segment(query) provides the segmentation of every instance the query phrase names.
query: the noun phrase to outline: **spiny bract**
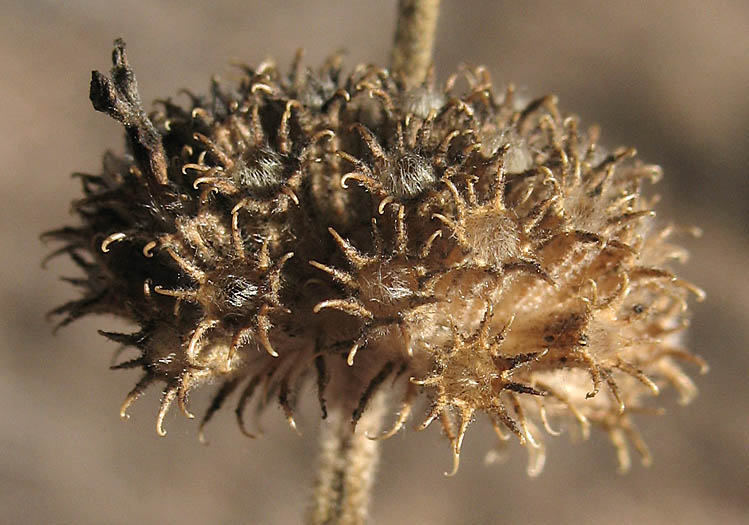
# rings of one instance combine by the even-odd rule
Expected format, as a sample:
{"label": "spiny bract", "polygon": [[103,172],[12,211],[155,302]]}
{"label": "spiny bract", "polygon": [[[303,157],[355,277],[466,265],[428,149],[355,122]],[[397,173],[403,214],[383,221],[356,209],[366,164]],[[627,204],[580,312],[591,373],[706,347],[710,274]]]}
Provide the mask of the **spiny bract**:
{"label": "spiny bract", "polygon": [[607,151],[598,146],[596,129],[580,132],[577,118],[560,116],[553,96],[522,102],[511,89],[497,95],[484,68],[464,69],[439,89],[432,78],[410,90],[384,69],[361,65],[345,76],[336,56],[316,72],[302,67],[299,56],[287,75],[268,62],[254,69],[246,66],[239,84],[228,88],[215,80],[208,96],[192,96],[186,108],[165,99],[159,111],[145,115],[122,41],[115,42],[111,78],[93,72],[90,97],[95,108],[122,122],[128,134],[129,155],[106,155],[101,175],[80,175],[85,196],[74,204],[81,225],[48,232],[86,273],[72,282],[83,289],[83,297],[57,308],[62,326],[84,315],[108,313],[137,323],[136,334],[101,333],[110,339],[138,349],[141,356],[113,368],[141,368],[145,372],[122,406],[122,415],[152,382],[165,382],[156,430],[163,435],[163,418],[175,399],[186,415],[188,392],[203,384],[220,383],[200,430],[235,390],[241,389],[235,414],[244,433],[245,404],[257,396],[260,410],[275,396],[292,426],[295,402],[308,377],[316,382],[323,418],[329,406],[350,412],[354,425],[386,379],[395,378],[403,390],[403,406],[387,438],[403,427],[420,395],[430,401],[420,429],[438,418],[453,449],[456,470],[463,436],[476,413],[486,414],[503,441],[512,433],[532,450],[530,473],[543,467],[543,442],[538,423],[556,435],[549,422],[604,428],[617,448],[621,468],[629,466],[628,439],[648,461],[648,452],[633,426],[630,415],[647,409],[647,399],[670,382],[687,403],[696,390],[677,362],[705,363],[679,346],[679,334],[687,325],[687,295],[703,293],[675,276],[666,265],[686,253],[668,241],[677,228],[655,226],[650,201],[641,195],[641,184],[661,176],[658,167],[633,161],[633,149]]}

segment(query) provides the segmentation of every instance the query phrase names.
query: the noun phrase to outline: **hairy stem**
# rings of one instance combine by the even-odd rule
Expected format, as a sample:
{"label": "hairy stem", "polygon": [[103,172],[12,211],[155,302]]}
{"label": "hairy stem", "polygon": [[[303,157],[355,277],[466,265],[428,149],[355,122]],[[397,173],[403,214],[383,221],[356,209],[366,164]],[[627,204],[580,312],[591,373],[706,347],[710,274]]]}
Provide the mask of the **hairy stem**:
{"label": "hairy stem", "polygon": [[414,87],[422,83],[425,79],[432,60],[432,52],[439,10],[440,0],[399,0],[397,27],[391,57],[391,66],[393,73],[401,79],[407,87]]}
{"label": "hairy stem", "polygon": [[308,522],[315,525],[329,524],[344,525],[363,524],[366,520],[376,467],[379,457],[379,441],[371,440],[366,436],[378,433],[385,404],[381,396],[375,396],[359,421],[355,431],[352,427],[351,413],[337,408],[331,411],[327,420],[323,422],[320,439],[320,455],[313,503]]}

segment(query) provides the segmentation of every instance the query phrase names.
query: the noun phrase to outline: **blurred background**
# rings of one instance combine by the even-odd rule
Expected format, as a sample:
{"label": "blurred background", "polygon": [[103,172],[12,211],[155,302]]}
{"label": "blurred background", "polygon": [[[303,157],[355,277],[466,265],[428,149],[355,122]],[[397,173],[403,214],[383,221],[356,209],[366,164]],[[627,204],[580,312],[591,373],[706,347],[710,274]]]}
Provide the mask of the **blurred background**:
{"label": "blurred background", "polygon": [[[395,23],[395,0],[371,2],[218,0],[195,7],[179,1],[3,1],[0,29],[0,180],[6,194],[0,207],[2,318],[0,325],[0,507],[4,523],[298,523],[306,506],[314,470],[318,415],[312,402],[303,410],[301,439],[290,431],[277,408],[264,415],[265,436],[253,441],[239,435],[230,409],[218,414],[207,431],[211,446],[199,445],[196,424],[173,412],[167,419],[168,436],[160,439],[153,431],[159,393],[154,389],[132,408],[130,421],[119,420],[118,408],[138,373],[108,371],[115,345],[96,335],[96,328],[119,329],[114,321],[100,319],[80,321],[53,337],[43,314],[76,293],[57,276],[74,274],[71,264],[59,258],[44,272],[38,262],[50,249],[38,241],[40,232],[70,222],[69,202],[80,195],[72,171],[98,173],[104,149],[123,152],[123,131],[113,120],[93,111],[87,98],[90,69],[109,70],[112,39],[124,37],[145,101],[176,94],[178,88],[205,91],[212,73],[231,75],[231,60],[255,64],[272,55],[280,65],[289,64],[297,47],[307,48],[307,63],[315,65],[332,51],[345,48],[349,67],[360,61],[386,64]],[[512,82],[531,96],[557,93],[562,110],[579,114],[585,124],[601,124],[603,144],[636,146],[643,161],[662,164],[666,177],[654,190],[663,196],[658,215],[705,230],[702,239],[684,241],[693,257],[678,273],[707,289],[708,301],[695,305],[689,346],[711,363],[710,374],[695,378],[701,394],[689,407],[678,406],[671,392],[661,396],[668,415],[637,420],[656,460],[649,469],[635,463],[629,475],[617,475],[614,450],[603,435],[595,432],[589,442],[573,444],[566,437],[550,438],[546,470],[535,480],[525,475],[526,452],[513,445],[509,460],[501,465],[483,465],[494,434],[481,422],[468,431],[460,471],[454,479],[442,475],[452,462],[447,444],[435,427],[423,433],[402,432],[385,443],[372,512],[375,523],[749,523],[749,316],[747,167],[749,140],[749,3],[738,0],[508,2],[443,0],[436,49],[437,74],[443,79],[463,61],[487,65],[497,85]],[[196,409],[207,405],[207,392],[193,396]]]}

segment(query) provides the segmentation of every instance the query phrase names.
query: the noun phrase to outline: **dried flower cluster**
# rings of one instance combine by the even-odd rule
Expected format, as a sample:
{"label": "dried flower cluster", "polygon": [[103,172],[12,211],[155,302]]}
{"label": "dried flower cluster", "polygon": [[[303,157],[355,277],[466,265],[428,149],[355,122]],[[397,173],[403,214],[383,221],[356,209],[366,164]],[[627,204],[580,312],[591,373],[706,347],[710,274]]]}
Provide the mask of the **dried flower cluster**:
{"label": "dried flower cluster", "polygon": [[80,175],[85,196],[74,204],[80,225],[48,232],[86,273],[72,282],[83,290],[83,296],[56,309],[64,325],[84,315],[107,313],[138,323],[136,334],[101,333],[113,340],[138,349],[141,355],[114,368],[142,368],[143,375],[122,406],[122,412],[154,382],[165,383],[156,429],[163,435],[163,418],[175,400],[188,417],[188,393],[203,384],[218,383],[218,391],[203,418],[204,425],[237,389],[236,416],[244,433],[245,406],[255,399],[259,410],[276,398],[293,427],[295,403],[307,379],[316,384],[323,418],[331,407],[349,412],[355,425],[371,399],[392,378],[403,391],[402,408],[386,438],[402,428],[414,408],[424,411],[419,429],[438,419],[452,447],[457,468],[462,439],[475,415],[486,415],[503,441],[513,434],[532,451],[531,473],[543,467],[542,425],[552,435],[554,426],[602,427],[618,449],[621,468],[629,466],[627,440],[649,458],[631,420],[666,383],[674,385],[685,403],[696,391],[678,361],[706,365],[679,345],[679,333],[687,326],[687,295],[703,293],[674,275],[667,265],[686,253],[668,240],[676,228],[654,226],[652,202],[641,195],[641,185],[660,176],[659,168],[633,161],[633,149],[607,151],[599,147],[597,130],[579,131],[577,118],[560,116],[554,96],[523,102],[510,89],[496,94],[484,68],[466,69],[438,87],[432,78],[410,90],[382,68],[359,65],[347,76],[336,57],[315,71],[304,68],[298,58],[287,75],[270,63],[246,69],[234,87],[214,82],[207,96],[191,95],[188,107],[160,100],[161,111],[146,115],[121,41],[116,41],[111,78],[94,71],[91,86],[92,105],[125,125],[130,153],[122,158],[107,154],[101,175]]}

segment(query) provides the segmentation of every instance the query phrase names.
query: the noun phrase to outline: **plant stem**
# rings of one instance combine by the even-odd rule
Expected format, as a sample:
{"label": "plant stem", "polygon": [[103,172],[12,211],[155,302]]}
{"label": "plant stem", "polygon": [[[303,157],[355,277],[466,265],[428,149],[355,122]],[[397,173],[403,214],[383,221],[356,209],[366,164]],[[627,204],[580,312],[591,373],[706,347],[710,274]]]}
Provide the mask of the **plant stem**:
{"label": "plant stem", "polygon": [[415,87],[424,81],[432,61],[432,52],[439,10],[440,0],[399,0],[398,9],[398,22],[391,57],[391,66],[393,73],[401,79],[407,87]]}
{"label": "plant stem", "polygon": [[[351,420],[351,410],[341,407],[333,408],[322,426],[320,438],[320,455],[313,502],[307,522],[316,525],[359,525],[366,521],[376,467],[379,457],[379,441],[369,439],[366,435],[379,433],[381,420],[386,406],[382,395],[375,395],[354,430]],[[397,27],[391,57],[392,72],[409,88],[417,86],[425,81],[432,59],[432,53],[440,0],[399,0]]]}
{"label": "plant stem", "polygon": [[382,396],[375,396],[359,421],[355,431],[352,427],[350,412],[339,409],[332,409],[327,420],[323,422],[320,438],[320,455],[313,503],[308,522],[315,525],[331,524],[344,525],[364,524],[366,520],[376,467],[379,457],[379,441],[373,440],[366,436],[378,433],[385,405]]}

